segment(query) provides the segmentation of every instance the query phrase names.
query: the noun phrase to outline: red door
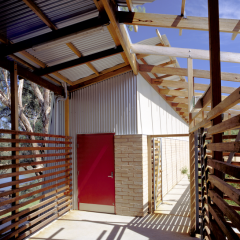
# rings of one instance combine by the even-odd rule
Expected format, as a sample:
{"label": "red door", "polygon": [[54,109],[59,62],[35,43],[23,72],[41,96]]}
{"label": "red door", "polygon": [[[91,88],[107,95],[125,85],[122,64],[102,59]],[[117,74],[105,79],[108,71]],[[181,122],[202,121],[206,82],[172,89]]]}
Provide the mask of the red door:
{"label": "red door", "polygon": [[79,210],[83,210],[101,212],[114,213],[115,205],[115,188],[114,165],[114,134],[82,134],[77,136],[77,142],[78,146],[77,150],[78,172],[78,194]]}

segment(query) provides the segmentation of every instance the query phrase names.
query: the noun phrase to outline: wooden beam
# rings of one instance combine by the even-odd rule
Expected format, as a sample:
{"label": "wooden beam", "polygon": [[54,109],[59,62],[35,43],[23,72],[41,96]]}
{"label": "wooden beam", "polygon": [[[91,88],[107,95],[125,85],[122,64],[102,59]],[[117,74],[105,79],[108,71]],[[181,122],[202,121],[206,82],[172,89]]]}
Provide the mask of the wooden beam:
{"label": "wooden beam", "polygon": [[[187,76],[187,68],[179,68],[165,67],[161,67],[153,65],[139,64],[139,71],[143,72],[147,72],[163,74],[167,74],[179,76]],[[240,74],[239,74],[223,72],[221,74],[221,80],[227,81],[231,81],[240,82]],[[193,77],[200,78],[210,79],[210,71],[204,70],[200,70],[194,69],[193,72]]]}
{"label": "wooden beam", "polygon": [[148,135],[151,137],[161,138],[162,137],[188,137],[189,135],[189,133],[185,133],[181,134],[167,134],[153,135]]}
{"label": "wooden beam", "polygon": [[[10,83],[11,89],[10,87],[11,93],[11,130],[18,131],[18,117],[19,119],[18,112],[18,90],[17,63],[15,62],[11,62],[10,75]],[[12,182],[19,181],[19,176],[13,176],[12,178]],[[19,167],[15,167],[17,168],[12,168],[12,173],[18,173],[19,171]],[[19,189],[19,184],[15,184],[17,185],[12,185],[12,189],[13,191],[17,189]],[[12,164],[19,164],[20,160],[18,159],[14,159],[16,160],[12,160]],[[14,148],[19,147],[19,143],[12,143],[12,147]],[[19,201],[15,201],[12,203],[12,207],[13,207],[19,204]],[[12,154],[14,156],[19,155],[19,151],[13,151]],[[12,198],[15,198],[19,196],[19,193],[14,193],[13,195],[12,193]],[[19,209],[17,209],[12,212],[12,216],[18,213]],[[18,139],[18,135],[12,134],[12,139]],[[12,223],[18,222],[18,218],[12,220]],[[18,224],[17,227],[15,228],[18,228]]]}
{"label": "wooden beam", "polygon": [[57,28],[47,17],[40,9],[32,0],[21,0],[39,17],[49,28],[51,28],[53,30],[57,30]]}
{"label": "wooden beam", "polygon": [[[66,43],[66,44],[79,58],[83,56],[82,55],[80,52],[73,44],[69,42],[70,43]],[[99,75],[99,73],[95,68],[89,61],[88,63],[85,64],[88,66],[98,77]]]}
{"label": "wooden beam", "polygon": [[116,47],[118,48],[114,48],[106,50],[96,53],[83,57],[68,61],[68,62],[61,63],[57,65],[55,65],[51,67],[46,68],[37,70],[34,71],[35,74],[39,76],[44,76],[44,75],[60,71],[66,69],[76,66],[84,64],[97,60],[111,56],[121,53],[123,50],[121,46]]}
{"label": "wooden beam", "polygon": [[[152,84],[159,85],[157,86],[162,86],[174,88],[179,88],[188,89],[188,84],[187,82],[177,81],[165,80],[153,79],[152,77]],[[194,85],[194,90],[206,91],[208,89],[209,85],[208,84],[204,84],[196,83]],[[224,86],[220,89],[222,89],[222,93],[225,93],[230,94],[236,90],[236,88],[230,87],[224,87]],[[160,79],[162,78],[161,76]],[[167,76],[169,76],[168,74]]]}
{"label": "wooden beam", "polygon": [[68,87],[68,89],[70,92],[75,91],[78,89],[83,88],[87,86],[91,85],[95,83],[100,82],[104,80],[118,75],[126,72],[131,71],[131,67],[129,65],[111,72],[107,73],[103,75],[101,75],[97,77],[83,82],[75,85],[73,86]]}
{"label": "wooden beam", "polygon": [[116,14],[115,7],[117,6],[113,6],[110,0],[103,0],[101,1],[108,16],[110,21],[123,48],[129,62],[135,75],[139,74],[138,73],[138,69],[137,66],[136,57],[135,55],[130,53],[130,42],[124,25],[120,25],[117,19]]}
{"label": "wooden beam", "polygon": [[[124,63],[120,64],[119,64],[113,67],[106,69],[101,72],[99,72],[99,76],[103,75],[110,72],[114,71],[123,67],[128,66]],[[72,85],[75,85],[79,83],[85,82],[86,81],[97,77],[97,75],[96,74],[92,74],[92,75],[82,78],[79,79],[73,82],[74,84]]]}
{"label": "wooden beam", "polygon": [[174,97],[166,97],[166,99],[168,102],[183,103],[187,103],[188,105],[188,98],[184,98]]}
{"label": "wooden beam", "polygon": [[184,97],[188,97],[188,91],[173,90],[167,89],[159,89],[159,93],[164,95],[179,96]]}
{"label": "wooden beam", "polygon": [[194,119],[198,117],[202,112],[202,121],[204,118],[204,111],[207,110],[208,105],[212,102],[211,101],[212,92],[210,88],[209,86],[208,88],[201,98],[200,98],[196,104],[197,107],[198,104],[201,105],[201,108],[199,112],[195,114],[192,114],[192,119]]}
{"label": "wooden beam", "polygon": [[185,8],[186,0],[182,0],[181,11],[181,16],[184,16],[185,14]]}
{"label": "wooden beam", "polygon": [[[47,17],[35,3],[31,0],[23,0],[23,1],[38,17],[50,28],[54,31],[54,30],[58,30],[58,29]],[[81,54],[75,46],[70,42],[65,44],[79,57],[81,57]],[[94,72],[98,75],[99,75],[97,71],[91,64],[92,63],[87,63],[87,66]]]}
{"label": "wooden beam", "polygon": [[[22,67],[18,65],[17,67],[18,69],[18,75],[25,79],[27,79],[39,85],[52,91],[57,95],[64,95],[64,91],[63,87],[57,86],[36,75],[32,72],[28,71],[27,69]],[[0,60],[0,66],[5,69],[9,71],[11,70],[12,61],[6,59],[3,61],[4,60]]]}
{"label": "wooden beam", "polygon": [[[209,60],[210,60],[209,54],[209,50],[189,49],[185,48],[167,47],[169,48],[158,46],[149,45],[137,44],[131,44],[130,48],[132,53],[155,55],[173,57],[188,58],[190,55],[192,59]],[[240,63],[240,53],[226,52],[221,52],[221,62],[225,62]]]}
{"label": "wooden beam", "polygon": [[66,37],[77,33],[84,32],[88,31],[88,30],[102,26],[109,23],[109,19],[108,18],[104,16],[105,17],[97,17],[78,23],[65,27],[55,31],[46,33],[17,43],[5,46],[1,46],[0,49],[0,56],[2,57],[18,52],[31,48],[35,46],[40,45]]}
{"label": "wooden beam", "polygon": [[[218,0],[208,0],[208,7],[209,29],[209,46],[210,72],[210,76],[211,96],[212,94],[211,101],[211,109],[215,108],[221,101],[221,64],[220,62],[222,58],[222,52],[220,60],[220,44],[219,21],[219,4]],[[217,150],[216,152],[213,149],[212,158],[219,161],[224,161],[222,152]],[[212,144],[222,144],[222,134],[220,133],[212,136]],[[216,125],[222,122],[221,114],[212,120],[212,126]],[[224,177],[222,171],[215,170],[214,173],[217,177],[221,179]],[[218,189],[215,189],[219,196],[223,197],[223,193]]]}
{"label": "wooden beam", "polygon": [[[136,12],[132,13],[126,12],[120,12],[120,10],[117,14],[119,19],[119,23],[122,23],[132,25],[146,26],[159,27],[168,28],[185,29],[194,30],[207,31],[209,30],[208,21],[208,17],[199,17],[189,16],[185,19],[178,15],[159,14],[145,13]],[[220,32],[224,32],[233,33],[239,32],[239,20],[235,19],[226,19],[222,18],[219,19],[220,23]]]}

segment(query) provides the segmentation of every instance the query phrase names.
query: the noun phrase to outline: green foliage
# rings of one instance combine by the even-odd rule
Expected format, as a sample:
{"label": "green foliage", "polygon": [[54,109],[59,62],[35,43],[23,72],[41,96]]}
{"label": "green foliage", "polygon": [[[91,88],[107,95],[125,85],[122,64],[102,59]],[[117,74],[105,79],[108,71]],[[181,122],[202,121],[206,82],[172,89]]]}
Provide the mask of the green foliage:
{"label": "green foliage", "polygon": [[190,181],[190,174],[188,174],[188,168],[187,167],[183,167],[181,170],[181,172],[183,175],[187,175],[187,176]]}
{"label": "green foliage", "polygon": [[[146,8],[145,7],[137,6],[133,8],[133,12],[137,12],[146,13]],[[123,11],[128,12],[129,11],[128,7],[120,7],[120,10]],[[133,31],[133,25],[127,25],[128,29],[131,31]]]}

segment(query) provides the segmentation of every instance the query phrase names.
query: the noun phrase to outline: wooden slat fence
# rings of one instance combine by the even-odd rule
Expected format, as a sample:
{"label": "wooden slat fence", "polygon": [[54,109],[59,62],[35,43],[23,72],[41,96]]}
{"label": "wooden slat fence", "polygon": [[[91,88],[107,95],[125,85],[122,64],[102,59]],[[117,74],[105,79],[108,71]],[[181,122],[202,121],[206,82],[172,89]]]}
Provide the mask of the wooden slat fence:
{"label": "wooden slat fence", "polygon": [[152,160],[152,174],[153,172],[152,180],[153,184],[152,185],[152,209],[153,213],[155,211],[162,201],[162,174],[161,147],[161,138],[152,138],[151,144]]}
{"label": "wooden slat fence", "polygon": [[7,130],[0,129],[0,223],[0,240],[13,239],[24,239],[36,231],[70,210],[72,206],[72,181],[71,176],[72,168],[71,137],[56,135]]}
{"label": "wooden slat fence", "polygon": [[[239,129],[240,125],[240,115],[233,117],[213,126],[209,127],[208,129],[204,128],[205,122],[209,121],[223,113],[240,102],[240,88],[231,94],[209,112],[206,119],[204,119],[190,130],[190,132],[198,131],[198,144],[197,148],[199,149],[198,170],[198,193],[196,193],[199,197],[199,216],[201,217],[200,232],[203,239],[240,239],[239,230],[240,232],[240,162],[233,162],[232,159],[233,154],[239,157],[240,155],[240,143],[237,139],[237,135],[229,135],[229,131],[233,129]],[[228,135],[223,135],[223,142],[217,143],[211,142],[213,135],[221,133]],[[223,152],[224,161],[213,159],[212,151]]]}

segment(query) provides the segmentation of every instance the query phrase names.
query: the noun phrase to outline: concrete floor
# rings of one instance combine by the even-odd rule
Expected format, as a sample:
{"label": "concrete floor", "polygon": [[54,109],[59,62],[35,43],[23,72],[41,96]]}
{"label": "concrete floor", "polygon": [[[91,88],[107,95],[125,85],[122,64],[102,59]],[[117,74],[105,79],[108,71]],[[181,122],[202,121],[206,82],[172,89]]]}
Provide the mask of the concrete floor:
{"label": "concrete floor", "polygon": [[120,215],[98,213],[81,211],[71,211],[49,225],[38,233],[32,236],[29,240],[76,240],[78,239],[89,240],[155,240],[159,239],[166,240],[180,240],[187,239],[191,240],[197,238],[191,238],[188,233],[190,220],[189,217],[189,182],[187,178],[185,178],[174,187],[164,198],[164,202],[155,213],[142,218],[138,217],[118,216]]}
{"label": "concrete floor", "polygon": [[154,214],[148,215],[144,218],[138,217],[132,217],[109,214],[98,213],[79,211],[71,211],[43,229],[38,233],[34,235],[29,239],[34,240],[78,240],[76,239],[91,240],[155,240],[159,239],[168,240],[196,239],[191,237],[186,233],[187,229],[185,223],[185,218],[177,216]]}
{"label": "concrete floor", "polygon": [[166,214],[171,214],[169,215],[188,217],[190,216],[190,190],[190,185],[189,181],[187,177],[184,177],[170,192],[163,197],[163,203],[159,206],[155,212],[155,213]]}

